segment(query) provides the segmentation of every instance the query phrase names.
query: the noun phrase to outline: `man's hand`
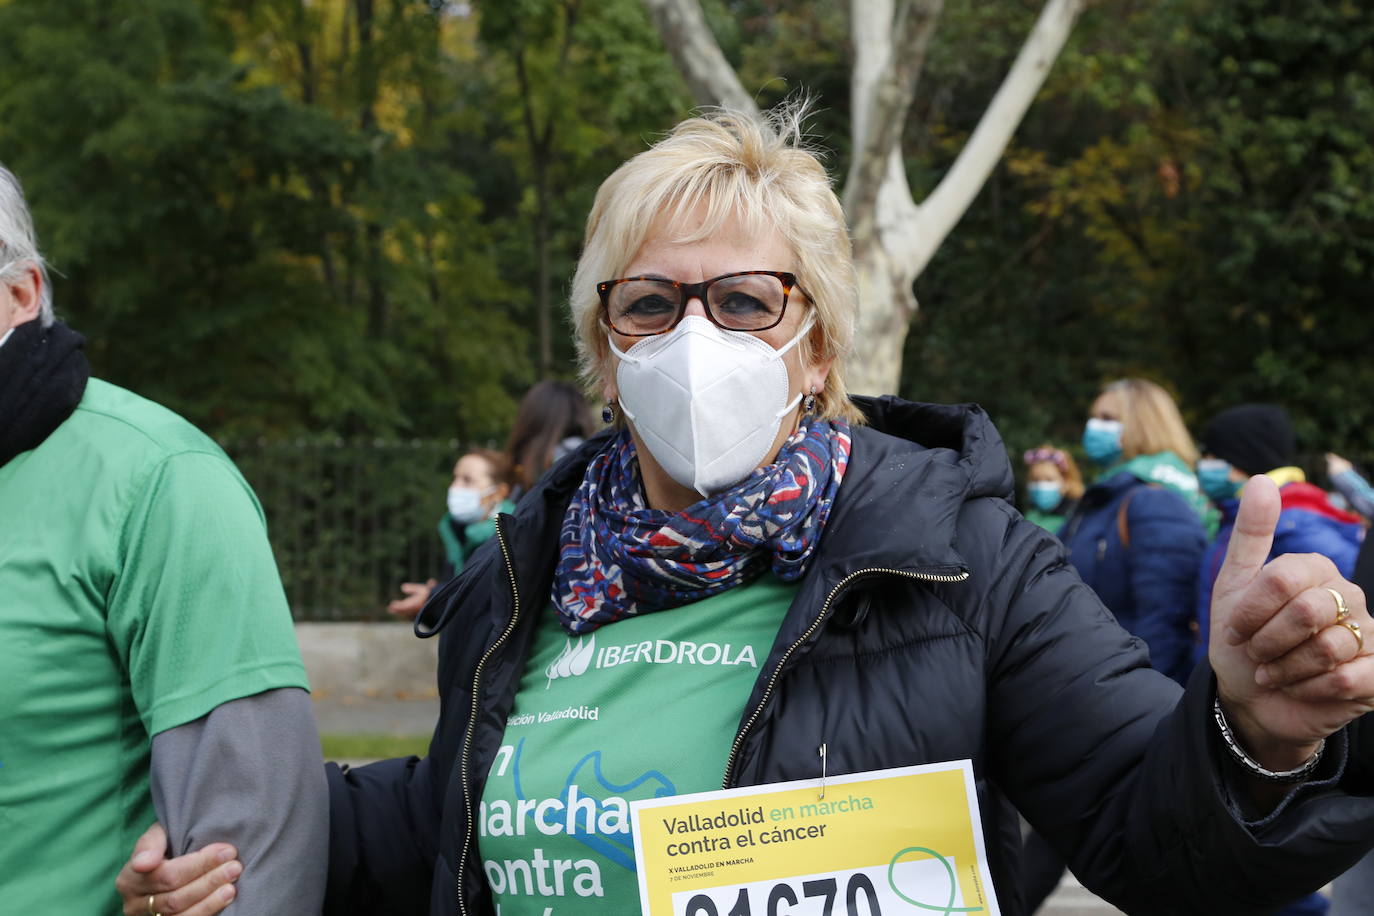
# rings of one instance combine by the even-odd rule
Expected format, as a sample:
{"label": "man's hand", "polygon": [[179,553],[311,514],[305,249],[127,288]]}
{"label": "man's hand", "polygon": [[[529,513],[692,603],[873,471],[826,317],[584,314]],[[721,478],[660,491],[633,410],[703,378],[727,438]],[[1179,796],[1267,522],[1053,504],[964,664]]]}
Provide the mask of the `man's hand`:
{"label": "man's hand", "polygon": [[176,859],[166,860],[167,840],[163,827],[155,823],[137,841],[130,859],[124,866],[114,882],[122,899],[124,916],[149,916],[156,913],[165,916],[210,916],[223,910],[235,898],[236,890],[233,884],[242,871],[242,864],[235,860],[237,851],[229,844],[215,843]]}
{"label": "man's hand", "polygon": [[1225,561],[1215,583],[1210,619],[1209,659],[1217,678],[1218,696],[1241,744],[1251,757],[1267,768],[1278,771],[1297,768],[1314,754],[1319,741],[1374,708],[1374,645],[1363,646],[1353,629],[1337,623],[1338,603],[1331,590],[1340,594],[1349,610],[1348,620],[1369,635],[1373,630],[1363,591],[1340,576],[1331,560],[1316,554],[1288,554],[1266,563],[1280,511],[1279,491],[1271,479],[1259,475],[1247,482]]}
{"label": "man's hand", "polygon": [[435,579],[431,579],[424,583],[402,583],[400,589],[406,597],[394,600],[388,604],[386,609],[388,613],[401,618],[412,620],[420,613],[437,583]]}

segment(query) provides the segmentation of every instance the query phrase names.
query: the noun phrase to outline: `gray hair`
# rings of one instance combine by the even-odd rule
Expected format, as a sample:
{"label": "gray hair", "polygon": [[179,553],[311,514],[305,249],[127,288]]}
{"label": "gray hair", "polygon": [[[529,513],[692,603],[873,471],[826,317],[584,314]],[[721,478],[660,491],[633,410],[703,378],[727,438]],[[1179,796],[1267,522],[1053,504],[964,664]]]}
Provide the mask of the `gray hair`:
{"label": "gray hair", "polygon": [[0,281],[7,281],[13,278],[25,267],[36,267],[42,278],[40,319],[44,327],[51,326],[54,320],[50,282],[45,261],[38,249],[32,219],[20,182],[12,172],[0,164]]}

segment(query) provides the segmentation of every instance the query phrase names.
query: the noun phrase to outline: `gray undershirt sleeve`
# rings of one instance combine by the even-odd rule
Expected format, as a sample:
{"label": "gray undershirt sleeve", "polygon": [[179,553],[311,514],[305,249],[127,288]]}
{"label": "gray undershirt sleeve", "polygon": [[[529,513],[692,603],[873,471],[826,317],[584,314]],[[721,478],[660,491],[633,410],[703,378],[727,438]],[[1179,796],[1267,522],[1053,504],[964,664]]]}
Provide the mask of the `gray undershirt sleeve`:
{"label": "gray undershirt sleeve", "polygon": [[244,868],[237,882],[238,895],[231,911],[239,916],[279,916],[284,913],[314,916],[322,911],[328,856],[328,793],[315,721],[308,694],[299,688],[282,688],[221,704],[204,717],[155,735],[152,742],[151,791],[158,818],[167,830],[171,855],[181,855],[216,841],[235,845]]}

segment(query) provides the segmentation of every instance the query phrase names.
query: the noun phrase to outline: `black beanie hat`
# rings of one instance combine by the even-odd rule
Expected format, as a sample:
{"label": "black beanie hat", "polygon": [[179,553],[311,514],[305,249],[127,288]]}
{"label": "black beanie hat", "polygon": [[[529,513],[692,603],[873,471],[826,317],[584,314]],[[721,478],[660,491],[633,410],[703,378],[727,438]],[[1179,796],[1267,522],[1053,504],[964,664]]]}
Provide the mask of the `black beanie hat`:
{"label": "black beanie hat", "polygon": [[1224,460],[1248,475],[1262,474],[1278,468],[1293,465],[1296,459],[1296,440],[1290,419],[1284,408],[1267,404],[1246,404],[1224,410],[1212,420],[1203,433],[1204,451]]}

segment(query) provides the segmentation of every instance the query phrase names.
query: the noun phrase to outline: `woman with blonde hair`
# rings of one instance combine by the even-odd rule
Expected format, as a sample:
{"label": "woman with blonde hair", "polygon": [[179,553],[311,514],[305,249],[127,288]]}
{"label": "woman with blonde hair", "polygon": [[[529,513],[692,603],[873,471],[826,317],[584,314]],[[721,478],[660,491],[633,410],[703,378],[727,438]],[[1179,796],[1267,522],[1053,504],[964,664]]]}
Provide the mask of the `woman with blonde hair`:
{"label": "woman with blonde hair", "polygon": [[[968,829],[986,838],[989,881],[962,892],[1010,916],[1018,913],[1016,806],[1068,854],[1087,884],[1132,912],[1162,912],[1181,899],[1203,912],[1258,912],[1267,901],[1320,884],[1373,844],[1374,784],[1362,768],[1254,826],[1230,801],[1253,791],[1265,811],[1279,801],[1260,771],[1338,778],[1348,744],[1321,741],[1365,710],[1322,684],[1299,696],[1256,690],[1246,649],[1214,641],[1215,678],[1196,678],[1186,693],[1156,671],[1064,561],[1061,545],[1011,509],[1012,474],[1003,444],[982,410],[848,396],[842,378],[859,298],[844,215],[818,159],[796,145],[796,114],[763,123],[744,115],[717,113],[689,120],[609,176],[596,197],[570,303],[586,374],[616,423],[548,472],[416,621],[422,634],[446,630],[440,648],[441,719],[426,757],[331,770],[330,913],[536,914],[640,913],[632,802],[713,790],[864,774],[941,761],[968,761],[982,819],[961,808]],[[1244,636],[1300,614],[1291,590],[1327,581],[1323,571],[1300,557],[1279,590],[1237,587],[1214,611]],[[165,863],[141,861],[121,878],[128,913],[164,912]],[[848,912],[908,912],[894,883],[849,880]],[[930,834],[890,809],[872,866],[891,870],[891,853]],[[747,912],[751,889],[730,888],[734,905],[656,895],[651,912]],[[753,897],[753,913],[798,910],[802,880],[790,878]],[[1288,679],[1317,671],[1307,635],[1287,630],[1264,650],[1298,653]],[[687,846],[684,836],[677,874],[718,867],[722,886],[738,860]],[[1343,685],[1374,696],[1374,671],[1344,657]],[[807,877],[810,912],[845,873]],[[1370,620],[1359,590],[1332,580],[1360,622]],[[1247,518],[1263,527],[1267,490],[1247,494]],[[839,869],[832,854],[797,850],[811,868]],[[1245,760],[1228,752],[1215,710],[1230,724]],[[1230,567],[1235,583],[1253,569]]]}

